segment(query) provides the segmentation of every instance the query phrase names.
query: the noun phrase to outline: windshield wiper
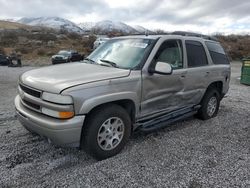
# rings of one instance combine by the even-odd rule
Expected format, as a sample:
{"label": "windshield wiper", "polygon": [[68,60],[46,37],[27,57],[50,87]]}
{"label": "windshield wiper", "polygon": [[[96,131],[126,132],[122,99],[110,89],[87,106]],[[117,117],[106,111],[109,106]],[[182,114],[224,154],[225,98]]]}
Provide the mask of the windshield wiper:
{"label": "windshield wiper", "polygon": [[90,62],[95,64],[97,63],[93,60],[89,58],[84,58],[84,60],[90,61]]}
{"label": "windshield wiper", "polygon": [[[111,61],[102,59],[100,61],[108,64],[112,66],[113,67],[118,68],[117,64]],[[100,65],[104,65],[106,64],[102,64]]]}

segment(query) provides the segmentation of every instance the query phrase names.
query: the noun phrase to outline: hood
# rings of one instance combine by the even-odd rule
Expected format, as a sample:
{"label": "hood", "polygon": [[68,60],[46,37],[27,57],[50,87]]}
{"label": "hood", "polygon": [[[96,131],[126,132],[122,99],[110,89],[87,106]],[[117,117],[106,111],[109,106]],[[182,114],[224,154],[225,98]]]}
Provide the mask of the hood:
{"label": "hood", "polygon": [[114,68],[91,64],[81,63],[71,63],[68,64],[55,65],[37,69],[26,72],[20,77],[20,81],[24,84],[33,88],[54,93],[59,93],[66,88],[81,84],[86,84],[91,82],[95,82],[107,79],[111,79],[128,76],[130,74],[130,70]]}

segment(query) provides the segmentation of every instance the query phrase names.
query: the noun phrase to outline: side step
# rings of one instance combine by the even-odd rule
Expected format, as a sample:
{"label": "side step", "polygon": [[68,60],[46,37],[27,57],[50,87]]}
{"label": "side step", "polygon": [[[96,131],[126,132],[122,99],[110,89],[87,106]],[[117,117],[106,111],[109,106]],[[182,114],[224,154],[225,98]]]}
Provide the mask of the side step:
{"label": "side step", "polygon": [[166,127],[170,124],[174,122],[182,120],[192,116],[197,113],[197,112],[200,107],[201,106],[195,106],[195,107],[187,109],[179,110],[176,112],[169,113],[160,117],[155,118],[142,123],[137,123],[139,124],[138,129],[140,131],[147,132],[151,132],[158,129]]}

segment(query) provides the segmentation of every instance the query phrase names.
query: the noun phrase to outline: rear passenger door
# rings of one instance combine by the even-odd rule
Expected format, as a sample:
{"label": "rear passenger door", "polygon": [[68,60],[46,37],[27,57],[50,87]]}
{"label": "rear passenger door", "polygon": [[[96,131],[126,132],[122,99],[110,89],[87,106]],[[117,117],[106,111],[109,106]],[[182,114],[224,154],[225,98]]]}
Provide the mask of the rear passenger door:
{"label": "rear passenger door", "polygon": [[185,43],[186,52],[187,56],[187,72],[185,80],[185,85],[185,89],[187,96],[187,104],[191,105],[195,105],[199,103],[202,98],[210,79],[211,71],[211,67],[209,63],[203,43],[193,40],[186,40]]}

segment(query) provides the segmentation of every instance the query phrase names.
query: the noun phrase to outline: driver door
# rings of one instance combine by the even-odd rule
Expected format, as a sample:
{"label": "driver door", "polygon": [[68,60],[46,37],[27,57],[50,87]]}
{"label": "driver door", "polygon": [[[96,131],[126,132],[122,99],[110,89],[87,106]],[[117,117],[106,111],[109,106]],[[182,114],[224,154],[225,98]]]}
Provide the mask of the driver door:
{"label": "driver door", "polygon": [[157,52],[150,66],[154,68],[157,62],[163,62],[168,63],[172,65],[173,70],[172,74],[168,75],[164,75],[153,73],[155,74],[146,74],[146,73],[142,75],[142,92],[141,113],[141,117],[144,117],[150,115],[161,113],[167,113],[177,109],[181,108],[186,104],[182,96],[183,95],[184,87],[185,76],[187,72],[183,67],[184,63],[183,62],[183,48],[181,40],[168,40],[163,42]]}

